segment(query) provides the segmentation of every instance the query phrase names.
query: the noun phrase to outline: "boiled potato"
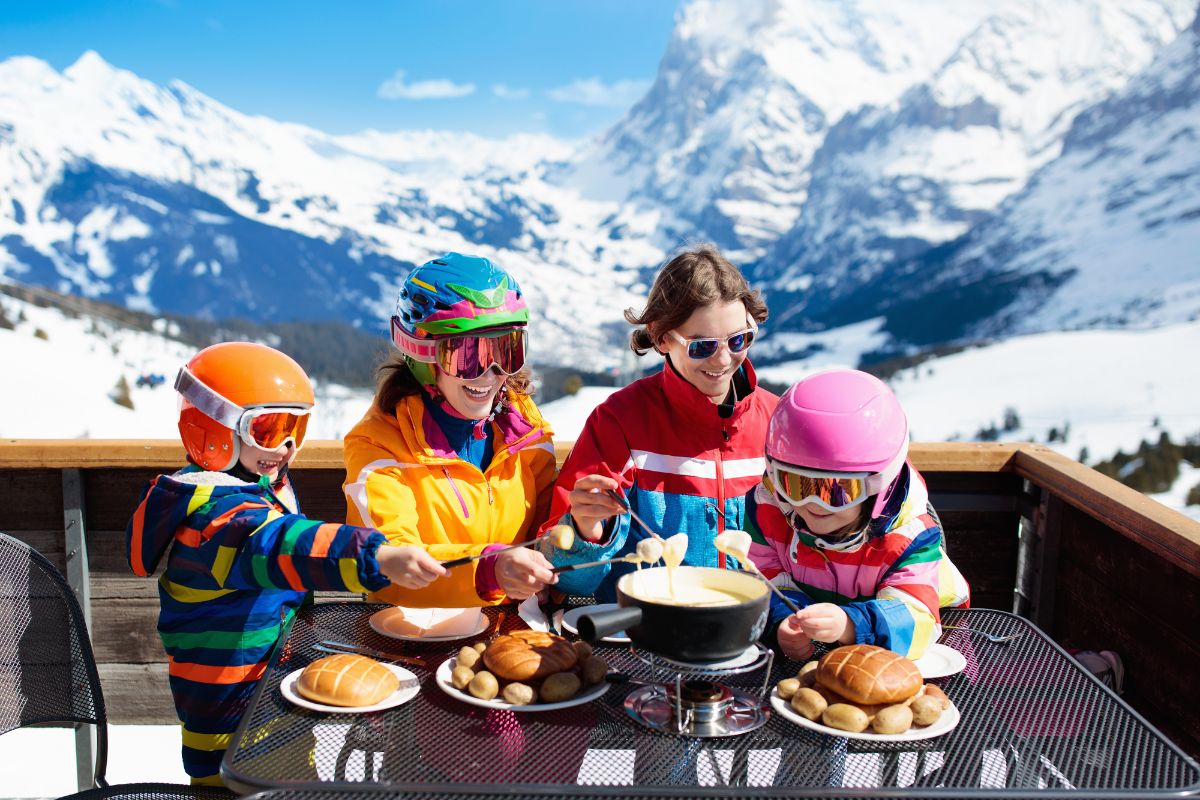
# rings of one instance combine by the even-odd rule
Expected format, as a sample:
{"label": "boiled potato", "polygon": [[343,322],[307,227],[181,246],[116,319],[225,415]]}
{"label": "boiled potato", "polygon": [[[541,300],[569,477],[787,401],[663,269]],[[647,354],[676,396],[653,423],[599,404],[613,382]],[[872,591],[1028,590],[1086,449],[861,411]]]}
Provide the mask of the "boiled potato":
{"label": "boiled potato", "polygon": [[608,663],[598,656],[593,655],[584,662],[581,668],[581,676],[584,684],[588,686],[596,685],[604,681],[609,669]]}
{"label": "boiled potato", "polygon": [[472,646],[478,653],[482,654],[486,650],[487,644],[486,642],[478,642]]}
{"label": "boiled potato", "polygon": [[871,722],[872,731],[882,734],[896,734],[905,732],[911,727],[913,720],[913,714],[907,705],[897,704],[884,707],[876,713]]}
{"label": "boiled potato", "polygon": [[836,703],[827,707],[822,714],[822,720],[825,725],[838,729],[858,733],[866,729],[869,723],[869,718],[863,710],[855,706],[844,703]]}
{"label": "boiled potato", "polygon": [[462,667],[473,669],[481,658],[481,653],[472,647],[464,646],[460,648],[456,658],[456,665]]}
{"label": "boiled potato", "polygon": [[943,710],[941,702],[938,698],[930,696],[920,696],[911,705],[914,724],[924,727],[932,724],[938,720]]}
{"label": "boiled potato", "polygon": [[808,662],[801,667],[796,676],[802,686],[812,687],[815,682],[817,663],[815,660]]}
{"label": "boiled potato", "polygon": [[471,682],[475,676],[475,672],[471,668],[459,665],[455,667],[451,674],[451,682],[454,687],[460,690],[464,690]]}
{"label": "boiled potato", "polygon": [[787,700],[792,698],[801,686],[799,678],[788,678],[780,681],[777,685],[777,692],[781,698]]}
{"label": "boiled potato", "polygon": [[571,698],[578,692],[582,684],[579,676],[572,672],[559,672],[551,675],[544,679],[539,694],[541,700],[547,703],[560,702]]}
{"label": "boiled potato", "polygon": [[483,700],[492,700],[499,694],[499,685],[495,676],[491,673],[487,671],[482,671],[475,674],[468,685],[468,690],[471,695]]}
{"label": "boiled potato", "polygon": [[950,702],[948,698],[941,688],[936,685],[927,683],[924,686],[923,696],[937,698],[941,703],[943,711],[950,706]]}
{"label": "boiled potato", "polygon": [[800,687],[791,698],[791,706],[795,711],[811,721],[815,721],[821,718],[828,706],[826,699],[813,689],[806,687]]}
{"label": "boiled potato", "polygon": [[589,643],[582,641],[576,641],[571,643],[577,654],[579,661],[584,661],[593,654],[593,649]]}
{"label": "boiled potato", "polygon": [[562,550],[569,550],[572,546],[574,542],[574,529],[569,525],[562,524],[555,526],[546,534],[555,548]]}
{"label": "boiled potato", "polygon": [[502,694],[504,701],[514,705],[525,705],[533,703],[535,698],[535,694],[533,688],[526,684],[515,682],[507,685],[504,689]]}

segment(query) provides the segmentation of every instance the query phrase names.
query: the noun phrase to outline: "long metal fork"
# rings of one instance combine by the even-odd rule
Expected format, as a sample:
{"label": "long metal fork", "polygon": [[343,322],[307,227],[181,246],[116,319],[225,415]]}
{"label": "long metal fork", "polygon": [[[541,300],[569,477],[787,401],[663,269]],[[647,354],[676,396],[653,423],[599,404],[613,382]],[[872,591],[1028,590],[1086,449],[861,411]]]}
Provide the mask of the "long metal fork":
{"label": "long metal fork", "polygon": [[942,625],[942,630],[960,630],[965,631],[969,634],[973,634],[981,636],[992,643],[1003,644],[1007,644],[1023,636],[1023,632],[1006,635],[1000,635],[983,632],[962,626],[946,625]]}
{"label": "long metal fork", "polygon": [[312,646],[316,651],[338,654],[353,653],[376,659],[418,666],[427,669],[431,668],[424,659],[418,657],[389,653],[364,646],[349,643],[326,640]]}

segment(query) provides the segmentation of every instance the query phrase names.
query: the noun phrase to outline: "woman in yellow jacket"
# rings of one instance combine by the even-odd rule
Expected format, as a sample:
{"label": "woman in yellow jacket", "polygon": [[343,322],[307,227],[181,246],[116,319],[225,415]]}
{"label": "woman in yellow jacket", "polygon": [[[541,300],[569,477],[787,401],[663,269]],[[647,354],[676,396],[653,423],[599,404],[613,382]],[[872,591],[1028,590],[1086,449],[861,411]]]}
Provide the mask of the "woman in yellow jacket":
{"label": "woman in yellow jacket", "polygon": [[[485,258],[450,253],[412,270],[402,286],[392,321],[392,340],[399,351],[379,368],[377,391],[371,409],[345,438],[347,521],[380,529],[392,544],[421,544],[439,561],[486,553],[532,537],[547,514],[555,472],[552,433],[530,397],[531,380],[525,365],[528,311],[516,280]],[[448,570],[450,574],[417,591],[391,586],[372,598],[411,607],[471,607],[524,599],[556,580],[548,560],[533,548],[519,548]]]}

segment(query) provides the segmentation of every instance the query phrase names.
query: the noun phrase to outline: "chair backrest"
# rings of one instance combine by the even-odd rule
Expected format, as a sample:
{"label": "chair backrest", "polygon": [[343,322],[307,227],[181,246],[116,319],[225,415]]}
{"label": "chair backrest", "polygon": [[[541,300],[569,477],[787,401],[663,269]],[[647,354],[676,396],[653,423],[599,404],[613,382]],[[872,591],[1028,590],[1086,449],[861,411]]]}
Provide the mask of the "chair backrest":
{"label": "chair backrest", "polygon": [[75,595],[58,569],[43,555],[25,543],[0,532],[0,734],[39,723],[78,723],[95,725],[96,733],[95,785],[105,786],[107,747],[106,714],[97,667],[83,615]]}

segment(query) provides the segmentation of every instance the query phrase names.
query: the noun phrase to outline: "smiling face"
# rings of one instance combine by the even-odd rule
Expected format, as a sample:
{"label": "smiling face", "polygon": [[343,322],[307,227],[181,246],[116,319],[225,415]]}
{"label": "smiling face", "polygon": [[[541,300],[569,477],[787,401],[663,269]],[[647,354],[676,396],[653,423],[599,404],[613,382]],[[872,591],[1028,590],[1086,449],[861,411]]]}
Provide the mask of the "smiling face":
{"label": "smiling face", "polygon": [[463,417],[470,419],[485,419],[491,412],[497,396],[505,382],[505,376],[499,373],[497,369],[493,368],[478,378],[468,381],[452,377],[436,368],[436,386],[454,410]]}
{"label": "smiling face", "polygon": [[[807,529],[814,534],[827,536],[844,528],[858,528],[860,519],[864,514],[864,503],[835,512],[830,512],[810,503],[796,508],[796,512],[802,519]],[[867,520],[863,520],[861,524],[865,525]]]}
{"label": "smiling face", "polygon": [[747,356],[747,350],[737,353],[730,352],[724,340],[731,335],[747,328],[747,311],[742,301],[714,303],[697,308],[675,332],[685,339],[707,338],[714,337],[723,340],[716,352],[708,359],[691,359],[687,353],[687,345],[664,332],[658,342],[659,349],[671,356],[672,363],[681,375],[714,403],[721,403],[728,394],[732,378]]}
{"label": "smiling face", "polygon": [[267,450],[241,442],[240,448],[239,463],[250,472],[267,477],[274,484],[279,478],[280,470],[294,458],[296,451],[295,447],[289,443],[274,451]]}

